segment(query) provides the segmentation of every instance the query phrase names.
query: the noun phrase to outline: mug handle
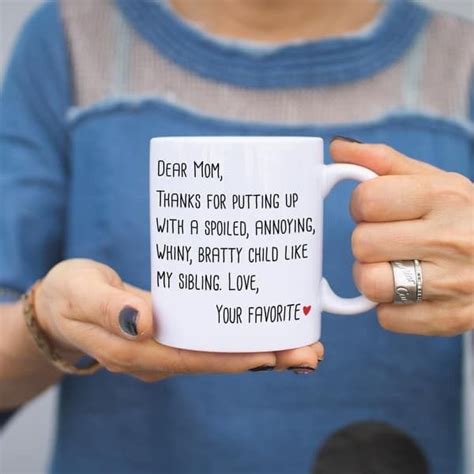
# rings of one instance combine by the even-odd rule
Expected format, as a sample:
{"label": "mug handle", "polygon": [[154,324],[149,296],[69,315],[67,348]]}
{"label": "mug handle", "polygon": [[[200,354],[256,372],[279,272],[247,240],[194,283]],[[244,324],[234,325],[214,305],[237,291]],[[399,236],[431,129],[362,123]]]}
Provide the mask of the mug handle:
{"label": "mug handle", "polygon": [[[323,277],[320,284],[321,306],[321,311],[326,311],[331,313],[345,315],[363,313],[373,308],[378,304],[361,295],[361,296],[350,298],[343,298],[334,293],[327,280]],[[372,171],[364,167],[351,164],[332,164],[328,165],[324,165],[322,193],[324,199],[336,183],[343,180],[349,180],[366,181],[379,176]]]}

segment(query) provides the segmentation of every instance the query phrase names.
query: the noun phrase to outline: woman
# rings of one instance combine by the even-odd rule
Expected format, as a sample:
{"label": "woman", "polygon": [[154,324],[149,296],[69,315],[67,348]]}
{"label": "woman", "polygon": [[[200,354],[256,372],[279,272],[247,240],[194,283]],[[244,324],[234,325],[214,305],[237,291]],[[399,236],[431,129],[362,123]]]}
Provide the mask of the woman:
{"label": "woman", "polygon": [[[41,277],[30,300],[41,335],[46,336],[67,370],[86,354],[107,368],[87,377],[66,376],[40,354],[22,319],[26,305],[16,301],[2,306],[1,407],[5,414],[61,379],[61,398],[52,472],[229,472],[309,472],[315,450],[335,429],[362,418],[392,423],[418,440],[435,473],[455,473],[461,469],[461,339],[428,336],[452,336],[473,328],[472,184],[465,176],[471,174],[473,134],[468,115],[472,60],[473,26],[401,0],[383,4],[373,1],[267,0],[150,2],[143,0],[106,2],[65,0],[43,6],[27,24],[19,40],[4,83],[0,126],[2,211],[0,218],[0,281],[6,298],[15,299]],[[359,139],[334,139],[329,150],[334,161],[365,165],[382,176],[355,188],[350,209],[357,223],[352,238],[355,283],[366,296],[380,303],[375,313],[356,318],[325,317],[323,334],[328,356],[315,377],[293,377],[312,372],[323,357],[322,344],[285,352],[231,355],[179,351],[154,343],[148,289],[147,216],[147,149],[149,138],[162,135],[317,135],[328,139],[337,134]],[[349,243],[354,225],[341,202],[347,202],[352,186],[344,185],[327,199],[325,272],[342,295],[356,292],[348,269],[352,262]],[[423,263],[423,303],[394,306],[394,284],[389,261],[418,260]],[[291,372],[271,373],[271,369],[287,369]]]}

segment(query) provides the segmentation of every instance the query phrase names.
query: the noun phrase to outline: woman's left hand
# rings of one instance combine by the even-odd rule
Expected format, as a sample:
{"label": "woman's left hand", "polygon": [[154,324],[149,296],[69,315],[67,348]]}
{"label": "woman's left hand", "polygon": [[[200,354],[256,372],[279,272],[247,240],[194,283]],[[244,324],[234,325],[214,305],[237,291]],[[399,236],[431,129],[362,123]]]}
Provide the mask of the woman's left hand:
{"label": "woman's left hand", "polygon": [[[380,176],[357,186],[353,194],[351,202],[351,213],[358,224],[352,234],[352,249],[355,257],[354,276],[356,284],[360,291],[373,301],[380,303],[377,308],[378,319],[382,327],[391,331],[427,335],[453,335],[474,329],[474,187],[470,180],[460,174],[443,171],[430,165],[410,158],[385,145],[375,144],[362,144],[336,139],[331,143],[331,153],[335,161],[356,164],[370,168]],[[404,305],[393,305],[394,284],[390,261],[420,259],[423,275],[423,303]]]}

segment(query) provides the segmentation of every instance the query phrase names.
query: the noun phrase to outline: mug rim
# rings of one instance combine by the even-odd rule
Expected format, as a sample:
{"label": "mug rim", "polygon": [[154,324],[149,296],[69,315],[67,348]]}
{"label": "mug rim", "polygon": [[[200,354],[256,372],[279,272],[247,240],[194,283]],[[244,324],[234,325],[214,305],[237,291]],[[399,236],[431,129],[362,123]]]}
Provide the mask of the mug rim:
{"label": "mug rim", "polygon": [[324,142],[323,138],[315,136],[240,136],[178,136],[172,136],[154,137],[150,139],[150,143],[157,142],[169,142],[173,141],[194,142],[201,142],[212,141],[216,142],[223,141],[250,142],[258,141],[261,142],[289,142],[293,141],[304,142]]}

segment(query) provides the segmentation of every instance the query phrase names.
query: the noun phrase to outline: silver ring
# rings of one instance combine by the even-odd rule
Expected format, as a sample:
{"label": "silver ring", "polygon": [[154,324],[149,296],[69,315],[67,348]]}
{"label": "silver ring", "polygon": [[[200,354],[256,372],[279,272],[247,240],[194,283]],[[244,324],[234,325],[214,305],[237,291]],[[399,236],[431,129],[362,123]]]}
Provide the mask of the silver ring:
{"label": "silver ring", "polygon": [[401,261],[390,261],[392,269],[394,281],[394,304],[410,304],[422,302],[423,292],[422,286],[423,284],[421,265],[419,260],[405,260]]}
{"label": "silver ring", "polygon": [[412,262],[414,262],[415,271],[416,275],[416,302],[418,303],[422,302],[423,296],[423,277],[422,273],[421,262],[417,259],[416,259]]}

